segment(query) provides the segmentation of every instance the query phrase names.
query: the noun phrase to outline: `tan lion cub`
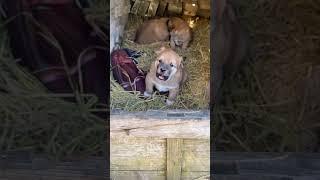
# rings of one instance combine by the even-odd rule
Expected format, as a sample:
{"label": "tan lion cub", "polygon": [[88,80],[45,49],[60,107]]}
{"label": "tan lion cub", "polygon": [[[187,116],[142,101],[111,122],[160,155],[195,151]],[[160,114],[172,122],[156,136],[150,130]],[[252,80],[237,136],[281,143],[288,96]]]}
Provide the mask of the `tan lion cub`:
{"label": "tan lion cub", "polygon": [[152,63],[149,71],[146,77],[146,90],[144,93],[144,97],[149,97],[152,95],[154,87],[161,92],[168,92],[169,90],[169,95],[166,101],[166,105],[172,105],[175,101],[180,89],[180,88],[187,78],[187,75],[183,66],[182,62],[183,58],[179,56],[176,52],[169,48],[161,47],[160,50],[156,51],[157,57],[156,62]]}
{"label": "tan lion cub", "polygon": [[153,19],[145,21],[139,28],[136,33],[135,40],[136,43],[141,44],[147,44],[161,41],[165,41],[169,40],[169,35],[168,26],[167,26],[169,18],[161,18],[157,19]]}
{"label": "tan lion cub", "polygon": [[192,38],[192,32],[187,22],[180,18],[176,17],[171,17],[168,22],[168,27],[170,34],[170,45],[173,50],[176,46],[180,46],[183,48],[181,49],[186,49],[189,45],[190,42]]}

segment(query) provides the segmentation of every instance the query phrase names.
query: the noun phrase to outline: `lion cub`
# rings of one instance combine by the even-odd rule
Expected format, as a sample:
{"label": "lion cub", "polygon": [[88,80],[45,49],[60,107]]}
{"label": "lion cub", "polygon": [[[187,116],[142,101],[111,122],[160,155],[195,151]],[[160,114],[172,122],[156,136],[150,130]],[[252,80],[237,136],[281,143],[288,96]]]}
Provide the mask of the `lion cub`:
{"label": "lion cub", "polygon": [[169,18],[160,18],[158,19],[153,19],[145,21],[139,28],[136,33],[135,40],[136,43],[143,44],[147,44],[156,42],[161,41],[165,41],[169,40],[169,35],[168,26],[167,26]]}
{"label": "lion cub", "polygon": [[144,97],[149,97],[152,95],[154,87],[161,92],[168,92],[169,90],[169,95],[166,101],[166,105],[172,105],[175,101],[180,89],[180,88],[187,78],[187,75],[183,66],[182,62],[183,58],[179,56],[176,52],[169,48],[161,47],[160,50],[156,51],[157,57],[156,62],[152,63],[149,71],[146,77],[146,90],[144,93]]}
{"label": "lion cub", "polygon": [[170,33],[170,45],[173,50],[176,46],[180,46],[184,49],[186,49],[192,39],[192,32],[187,22],[180,18],[176,17],[171,17],[168,22],[168,29]]}

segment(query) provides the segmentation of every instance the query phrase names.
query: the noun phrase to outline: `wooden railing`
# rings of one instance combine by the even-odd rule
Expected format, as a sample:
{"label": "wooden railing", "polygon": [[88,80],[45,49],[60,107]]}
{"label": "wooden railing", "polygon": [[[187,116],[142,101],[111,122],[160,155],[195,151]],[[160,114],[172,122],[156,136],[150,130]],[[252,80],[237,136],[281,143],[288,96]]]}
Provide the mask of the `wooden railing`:
{"label": "wooden railing", "polygon": [[210,118],[208,111],[187,111],[152,111],[131,113],[123,112],[113,112],[110,119],[111,155],[110,153],[112,177],[116,179],[140,179],[144,177],[147,179],[165,179],[169,180],[194,179],[201,177],[209,177],[210,149],[209,139],[210,135]]}

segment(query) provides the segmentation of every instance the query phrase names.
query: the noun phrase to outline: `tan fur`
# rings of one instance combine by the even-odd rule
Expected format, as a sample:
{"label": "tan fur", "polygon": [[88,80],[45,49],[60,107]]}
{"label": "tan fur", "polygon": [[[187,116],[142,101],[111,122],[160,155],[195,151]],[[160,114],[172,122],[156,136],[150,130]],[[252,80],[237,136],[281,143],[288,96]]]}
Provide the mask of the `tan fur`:
{"label": "tan fur", "polygon": [[161,18],[157,19],[153,19],[145,21],[139,28],[136,33],[135,42],[141,44],[147,44],[156,42],[161,41],[165,41],[169,40],[169,33],[167,23],[169,19],[170,18]]}
{"label": "tan fur", "polygon": [[176,46],[180,46],[184,49],[186,49],[188,46],[192,38],[192,33],[191,29],[187,23],[187,22],[180,18],[176,17],[173,17],[169,19],[168,24],[168,28],[170,32],[170,45],[173,50]]}
{"label": "tan fur", "polygon": [[[169,96],[166,102],[168,106],[169,105],[172,105],[174,102],[179,92],[182,85],[186,80],[187,79],[187,75],[183,66],[182,62],[183,58],[179,56],[176,52],[169,48],[162,47],[159,51],[155,52],[157,53],[157,58],[155,62],[151,64],[150,70],[146,77],[146,90],[144,94],[146,97],[150,97],[153,92],[153,88],[156,87],[160,92],[162,87],[162,89],[168,89],[169,93]],[[165,81],[161,80],[157,77],[157,73],[160,72],[160,65],[159,60],[163,61],[162,62],[161,64],[168,65],[172,63],[173,67],[172,68],[172,72],[170,75],[169,79]]]}

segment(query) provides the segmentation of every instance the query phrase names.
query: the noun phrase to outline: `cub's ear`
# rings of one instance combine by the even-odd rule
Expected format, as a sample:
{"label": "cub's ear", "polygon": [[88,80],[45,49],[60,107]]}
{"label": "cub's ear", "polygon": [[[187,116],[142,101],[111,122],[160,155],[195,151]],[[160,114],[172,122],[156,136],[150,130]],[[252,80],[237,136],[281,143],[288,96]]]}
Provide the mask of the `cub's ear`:
{"label": "cub's ear", "polygon": [[166,47],[162,46],[160,49],[155,51],[156,54],[158,55],[162,53],[162,52],[166,50]]}

